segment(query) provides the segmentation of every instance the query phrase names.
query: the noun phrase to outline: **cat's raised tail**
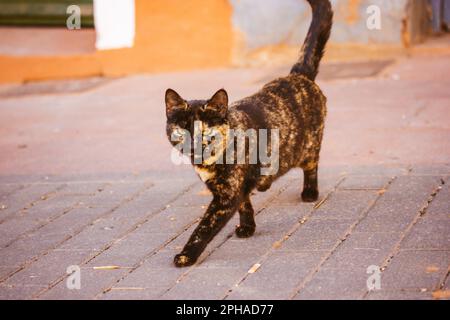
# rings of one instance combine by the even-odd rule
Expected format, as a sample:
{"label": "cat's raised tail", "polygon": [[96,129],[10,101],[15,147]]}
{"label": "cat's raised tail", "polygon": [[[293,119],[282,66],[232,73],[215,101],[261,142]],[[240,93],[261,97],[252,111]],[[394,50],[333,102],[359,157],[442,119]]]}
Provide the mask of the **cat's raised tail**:
{"label": "cat's raised tail", "polygon": [[329,38],[332,26],[333,14],[332,8],[329,0],[307,0],[312,8],[312,21],[301,51],[301,55],[298,62],[291,68],[291,73],[302,74],[312,81],[314,81],[317,75],[320,61],[323,56],[326,44]]}

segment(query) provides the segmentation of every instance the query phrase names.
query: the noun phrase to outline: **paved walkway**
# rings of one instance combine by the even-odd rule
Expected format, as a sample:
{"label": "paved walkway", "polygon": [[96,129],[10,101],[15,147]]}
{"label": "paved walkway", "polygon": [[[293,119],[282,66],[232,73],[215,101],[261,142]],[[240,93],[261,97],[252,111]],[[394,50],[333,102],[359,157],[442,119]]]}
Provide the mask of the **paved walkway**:
{"label": "paved walkway", "polygon": [[[330,299],[449,299],[450,227],[450,125],[449,56],[424,57],[398,61],[376,76],[362,78],[322,79],[321,84],[329,100],[329,113],[320,171],[320,200],[313,205],[300,202],[301,172],[293,171],[275,183],[268,192],[254,194],[253,201],[257,214],[257,233],[250,239],[239,239],[233,234],[236,218],[218,235],[194,267],[179,269],[172,266],[172,259],[190,235],[211,197],[189,167],[173,165],[169,160],[170,148],[164,136],[163,90],[171,85],[190,99],[225,86],[234,100],[255,91],[264,79],[280,71],[273,69],[222,70],[134,77],[114,80],[82,93],[55,94],[9,97],[0,100],[0,299],[75,299]],[[68,289],[66,269],[70,266],[80,266],[80,289]]]}

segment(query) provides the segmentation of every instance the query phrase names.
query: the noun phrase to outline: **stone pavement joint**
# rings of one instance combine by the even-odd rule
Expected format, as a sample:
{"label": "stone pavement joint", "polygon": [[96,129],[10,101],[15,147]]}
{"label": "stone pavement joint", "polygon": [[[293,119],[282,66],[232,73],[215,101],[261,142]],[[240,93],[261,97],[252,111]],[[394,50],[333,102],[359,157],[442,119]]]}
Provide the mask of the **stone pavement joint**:
{"label": "stone pavement joint", "polygon": [[[445,184],[444,178],[440,178],[439,184],[431,191],[429,196],[425,203],[419,210],[414,218],[408,226],[404,231],[397,243],[387,257],[381,266],[380,265],[382,273],[388,268],[393,259],[397,256],[400,251],[401,246],[404,241],[406,237],[411,231],[421,217],[425,215],[430,205],[442,189]],[[366,298],[370,291],[366,291],[363,296],[363,298]],[[443,286],[443,281],[437,286],[439,287]],[[447,270],[450,266],[448,263],[450,260],[450,258],[447,263]]]}
{"label": "stone pavement joint", "polygon": [[[268,197],[268,198],[260,208],[255,207],[255,217],[266,209],[267,206],[283,192],[292,181],[288,181],[288,182],[282,185],[281,188],[276,191],[274,195]],[[203,254],[199,259],[199,261],[195,264],[197,265],[201,264],[204,260],[208,258],[211,254],[222,246],[226,242],[233,237],[234,230],[224,236],[223,240],[222,240],[215,246],[211,249],[207,250],[207,254]],[[180,282],[194,269],[195,265],[194,265],[180,275],[173,285],[166,290],[161,296],[163,296],[172,290],[176,284]],[[272,187],[275,189],[275,186]]]}
{"label": "stone pavement joint", "polygon": [[[292,299],[299,294],[300,291],[305,287],[307,283],[311,281],[315,274],[319,272],[320,269],[325,263],[336,251],[344,241],[346,241],[351,235],[356,226],[365,218],[368,213],[382,196],[384,192],[383,193],[379,192],[376,198],[370,203],[368,205],[360,214],[359,218],[350,226],[343,236],[330,251],[327,256],[323,259],[315,269],[311,271],[309,275],[298,285],[292,294],[290,298]],[[395,178],[391,178],[380,190],[386,190],[391,185]]]}
{"label": "stone pavement joint", "polygon": [[[65,242],[82,232],[82,231],[86,226],[86,225],[81,228],[75,231],[74,234],[66,236],[63,240],[58,243],[50,248],[46,250],[42,253],[35,255],[23,264],[16,270],[7,276],[0,279],[0,283],[4,282],[13,276],[17,273],[24,269],[29,265],[35,261],[39,259],[40,256],[44,256],[48,254],[50,250],[51,250],[60,246]],[[141,190],[136,193],[130,198],[125,198],[122,202],[111,209],[106,211],[103,215],[104,216],[105,216],[116,210],[124,203],[125,203],[129,202],[133,200],[134,196],[137,196],[143,190]],[[147,185],[144,189],[149,187]],[[95,221],[90,222],[94,224]]]}
{"label": "stone pavement joint", "polygon": [[[50,191],[42,193],[42,191],[38,189],[38,193],[37,195],[32,192],[31,192],[25,188],[20,188],[17,190],[22,190],[26,192],[29,192],[34,195],[32,196],[31,200],[23,206],[23,207],[16,211],[10,210],[13,211],[8,214],[9,213],[4,213],[1,218],[0,223],[1,224],[13,218],[15,215],[26,212],[26,211],[40,202],[45,200],[51,197],[56,194],[62,189],[66,186],[64,185],[59,185],[56,187],[51,186]],[[10,193],[15,193],[16,189]],[[35,187],[33,186],[29,186],[30,188]]]}
{"label": "stone pavement joint", "polygon": [[[109,243],[100,250],[90,257],[84,261],[80,263],[80,266],[88,264],[91,261],[108,250],[116,243],[122,239],[126,237],[131,233],[136,230],[142,225],[148,221],[149,217],[145,217],[144,219],[139,221],[130,228],[123,234],[116,239]],[[67,278],[66,274],[55,281],[47,288],[37,293],[34,297],[36,298],[44,294],[44,293],[63,281]],[[192,187],[193,183],[184,189],[178,194],[173,197],[173,200],[169,201],[168,205],[176,199],[182,194],[186,194]],[[116,210],[126,202],[130,202],[141,194],[144,190],[140,190],[139,192],[132,196],[132,198],[128,199],[123,203],[121,203],[117,208],[113,209]],[[167,207],[167,203],[166,205],[158,209],[154,212],[150,215],[153,215],[163,210]],[[148,184],[145,189],[149,188]]]}
{"label": "stone pavement joint", "polygon": [[[7,243],[2,244],[2,248],[6,248],[10,246],[15,242],[22,238],[26,237],[31,234],[36,232],[40,229],[44,227],[48,224],[60,218],[72,210],[80,206],[80,202],[78,196],[94,196],[96,192],[84,193],[85,194],[77,193],[66,193],[68,188],[63,188],[59,191],[64,191],[57,195],[66,196],[71,196],[68,198],[73,198],[75,199],[70,199],[67,205],[64,201],[64,206],[60,209],[58,214],[47,216],[45,217],[44,221],[38,220],[37,224],[27,229],[26,231],[19,234],[14,238],[10,239]],[[99,185],[95,184],[95,191],[103,190],[106,184],[101,184]],[[33,209],[41,211],[39,212],[46,211],[41,208],[36,209],[36,206],[33,206],[29,211]],[[12,223],[16,222],[14,228],[18,228],[18,221],[12,221]],[[52,205],[54,205],[56,201],[52,201]],[[26,216],[30,216],[30,212],[28,212]],[[4,225],[0,225],[0,228],[5,226]]]}
{"label": "stone pavement joint", "polygon": [[[307,222],[309,218],[313,215],[315,209],[318,209],[320,204],[325,203],[330,196],[346,178],[341,178],[337,183],[332,190],[331,190],[320,200],[317,203],[302,220],[298,221],[282,238],[278,240],[277,244],[281,246],[284,242],[288,240],[303,224]],[[268,259],[272,252],[273,252],[274,248],[272,247],[259,259],[257,263],[261,265]],[[235,287],[239,287],[239,285],[245,281],[250,274],[246,273],[235,285]],[[222,298],[227,299],[233,289],[231,288],[228,293]]]}

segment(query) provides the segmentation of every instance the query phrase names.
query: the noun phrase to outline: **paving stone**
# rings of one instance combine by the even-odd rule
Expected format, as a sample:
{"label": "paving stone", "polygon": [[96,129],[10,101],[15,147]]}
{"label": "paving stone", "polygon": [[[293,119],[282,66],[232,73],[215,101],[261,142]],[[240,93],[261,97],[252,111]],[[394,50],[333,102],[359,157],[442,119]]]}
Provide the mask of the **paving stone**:
{"label": "paving stone", "polygon": [[311,281],[306,283],[306,284],[293,299],[298,300],[350,300],[361,299],[367,287],[366,281],[369,275],[366,272],[366,268],[344,269],[333,269],[321,268],[314,276]]}
{"label": "paving stone", "polygon": [[22,184],[10,184],[0,183],[0,202],[3,200],[5,200],[7,196],[8,196],[14,192],[19,190],[24,187],[23,186]]}
{"label": "paving stone", "polygon": [[[126,275],[124,279],[117,283],[111,283],[112,288],[127,288],[131,287],[146,288],[146,299],[157,299],[169,289],[186,270],[174,267],[173,264],[173,258],[180,250],[173,248],[169,248],[161,251],[150,257],[138,268],[132,272]],[[110,299],[119,293],[115,290],[111,290],[100,296],[101,299]],[[180,246],[184,242],[178,242]]]}
{"label": "paving stone", "polygon": [[[67,187],[63,193],[56,194],[51,200],[41,201],[21,214],[10,219],[1,224],[0,225],[0,246],[4,246],[14,241],[20,236],[43,226],[53,220],[65,214],[73,208],[82,203],[96,191],[100,185],[98,184],[90,184],[88,188],[84,185],[77,185],[75,190],[71,187]],[[82,195],[81,190],[84,192],[91,192],[91,194]],[[80,187],[84,187],[81,189],[77,189]]]}
{"label": "paving stone", "polygon": [[[178,199],[178,195],[182,193],[183,190],[180,189],[179,192],[168,192],[167,189],[164,193],[156,191],[155,189],[151,188],[145,192],[136,199],[135,199],[129,204],[133,206],[129,208],[142,211],[148,210],[146,211],[156,211],[162,209],[170,202],[170,207],[174,207],[173,202]],[[200,204],[195,206],[201,206]]]}
{"label": "paving stone", "polygon": [[42,286],[21,286],[23,285],[16,286],[12,286],[0,285],[0,299],[3,300],[26,300],[31,298],[34,292],[41,290],[46,287]]}
{"label": "paving stone", "polygon": [[382,289],[395,290],[426,289],[430,291],[435,290],[439,283],[444,277],[449,267],[450,255],[450,251],[442,251],[434,250],[435,251],[420,250],[416,251],[410,250],[400,251],[392,260],[386,269],[382,274]]}
{"label": "paving stone", "polygon": [[392,176],[365,175],[349,175],[343,182],[339,187],[339,189],[362,190],[372,189],[376,190],[380,190],[386,187],[389,182],[392,178]]}
{"label": "paving stone", "polygon": [[67,183],[65,188],[61,190],[58,194],[63,197],[66,196],[92,196],[96,194],[104,191],[108,189],[112,184],[107,182],[89,181],[83,182],[77,182]]}
{"label": "paving stone", "polygon": [[366,268],[371,265],[377,265],[381,266],[384,260],[388,258],[389,254],[401,237],[400,233],[376,233],[352,232],[348,237],[333,253],[325,262],[323,266],[324,268],[337,269],[346,269],[351,270],[355,268]]}
{"label": "paving stone", "polygon": [[306,251],[309,250],[331,250],[335,245],[341,241],[354,221],[348,220],[339,221],[335,220],[308,220],[280,246],[282,250]]}
{"label": "paving stone", "polygon": [[[279,240],[281,236],[290,230],[295,224],[303,219],[311,212],[313,205],[311,204],[303,204],[296,206],[282,206],[274,205],[267,208],[255,217],[256,225],[255,236],[267,236],[272,238],[275,240]],[[253,242],[253,236],[245,241],[248,242]]]}
{"label": "paving stone", "polygon": [[323,252],[289,252],[275,251],[267,260],[262,263],[261,267],[252,274],[248,274],[245,280],[236,287],[230,287],[232,290],[227,298],[232,300],[237,299],[288,299],[295,291],[295,289],[308,274],[312,270],[317,266],[322,258],[327,253]]}
{"label": "paving stone", "polygon": [[292,180],[283,192],[272,201],[272,204],[280,206],[284,205],[285,206],[292,205],[290,206],[296,205],[300,205],[298,204],[302,203],[301,197],[302,185],[302,180]]}
{"label": "paving stone", "polygon": [[171,207],[159,213],[152,219],[141,225],[134,231],[117,241],[110,247],[91,262],[91,263],[108,265],[109,264],[125,266],[131,267],[140,261],[140,259],[159,248],[166,242],[175,237],[185,229],[189,225],[193,224],[201,214],[203,208],[193,208],[183,215],[173,220],[174,214],[179,212],[181,208],[173,208]]}
{"label": "paving stone", "polygon": [[[94,221],[75,237],[63,244],[60,248],[71,249],[98,249],[105,245],[115,238],[121,236],[138,223],[143,222],[163,210],[166,204],[163,199],[158,203],[152,202],[148,200],[147,196],[151,189],[149,189],[131,202],[126,203],[98,219]],[[177,195],[171,195],[172,200]]]}
{"label": "paving stone", "polygon": [[371,291],[364,299],[371,300],[432,300],[433,298],[432,293],[427,291],[426,292],[416,291],[395,291],[382,290],[378,291]]}
{"label": "paving stone", "polygon": [[47,290],[42,294],[37,297],[40,299],[46,299],[59,300],[61,299],[68,300],[93,299],[102,289],[98,284],[99,281],[108,283],[112,283],[127,270],[122,269],[100,270],[93,269],[92,267],[81,267],[80,274],[80,289],[68,289],[66,284],[67,278],[60,282],[50,290]]}
{"label": "paving stone", "polygon": [[176,236],[175,234],[159,233],[134,233],[125,239],[119,240],[106,250],[102,252],[91,261],[88,264],[88,266],[109,265],[115,265],[123,267],[133,267],[145,257],[156,251],[162,247],[164,243],[168,242],[172,238]]}
{"label": "paving stone", "polygon": [[[260,239],[256,236],[253,243],[247,242],[240,239],[231,238],[219,248],[214,251],[206,260],[202,262],[201,266],[205,268],[236,269],[240,268],[241,272],[243,276],[259,259],[262,256],[268,251],[274,242],[272,239]],[[238,278],[233,280],[238,281]],[[235,284],[233,282],[229,285]]]}
{"label": "paving stone", "polygon": [[105,186],[104,190],[98,193],[95,198],[89,198],[82,204],[87,207],[99,207],[108,208],[120,205],[123,201],[129,200],[138,193],[151,188],[151,183],[145,182],[120,182]]}
{"label": "paving stone", "polygon": [[26,217],[21,217],[23,218],[9,220],[0,225],[0,247],[5,247],[21,235],[35,228],[36,228],[37,222]]}
{"label": "paving stone", "polygon": [[427,174],[432,175],[436,175],[449,176],[450,174],[450,165],[448,164],[443,164],[439,165],[435,164],[429,164],[425,165],[413,164],[412,167],[412,172],[413,174],[422,175]]}
{"label": "paving stone", "polygon": [[[286,207],[274,206],[268,208],[260,213],[257,217],[257,231],[253,237],[246,239],[240,239],[234,236],[217,249],[200,264],[198,268],[189,273],[186,277],[163,297],[170,299],[178,297],[185,297],[188,290],[192,290],[193,287],[200,286],[201,288],[188,296],[200,299],[204,297],[205,292],[209,292],[209,298],[221,299],[226,293],[228,287],[230,288],[239,281],[256,262],[267,252],[271,249],[275,242],[281,239],[292,227],[297,222],[309,212],[313,208],[310,206]],[[211,287],[207,286],[212,283]],[[221,285],[213,285],[218,283]],[[234,276],[229,277],[230,274]]]}
{"label": "paving stone", "polygon": [[202,183],[193,171],[187,177],[181,178],[170,176],[164,173],[158,178],[154,178],[153,175],[148,176],[148,180],[152,182],[153,186],[152,188],[156,191],[160,193],[167,193],[180,192],[185,189],[192,190],[196,188],[201,188],[205,186],[203,182]]}
{"label": "paving stone", "polygon": [[[159,298],[174,285],[181,275],[188,272],[189,268],[176,268],[173,264],[173,257],[180,252],[183,246],[190,236],[196,226],[195,224],[179,236],[169,245],[165,247],[165,249],[158,252],[145,260],[141,266],[129,274],[121,281],[114,285],[114,287],[143,287],[152,290],[145,290],[146,298],[151,299],[155,299]],[[228,224],[213,240],[199,259],[200,262],[206,257],[219,245],[225,240],[234,228],[232,224]],[[104,299],[109,299],[114,296],[120,294],[115,290],[110,290],[99,298]],[[196,265],[201,267],[202,263]],[[161,287],[161,283],[166,284]],[[149,270],[154,271],[149,273]]]}
{"label": "paving stone", "polygon": [[[106,298],[105,297],[117,292],[113,290],[104,294],[101,293],[113,286],[117,286],[120,288],[131,288],[154,289],[153,293],[162,294],[170,286],[174,283],[179,276],[180,269],[173,268],[172,262],[174,251],[170,251],[170,256],[165,256],[166,267],[158,269],[142,267],[138,268],[138,273],[130,273],[132,267],[126,267],[127,263],[122,263],[119,257],[113,260],[108,260],[108,257],[98,259],[94,259],[86,265],[82,266],[82,290],[67,292],[65,280],[59,283],[39,297],[41,299],[55,299],[62,295],[66,299],[81,299]],[[93,268],[102,266],[119,266],[121,269],[105,270],[96,270]],[[133,252],[127,257],[124,252],[123,257],[129,261],[133,259]],[[172,277],[170,277],[171,270],[178,272]],[[144,258],[146,251],[138,258]],[[158,296],[147,296],[145,298],[155,298]],[[126,279],[118,283],[121,278]],[[140,260],[136,259],[135,264]],[[138,277],[133,277],[138,274]]]}
{"label": "paving stone", "polygon": [[334,191],[331,195],[316,211],[312,217],[314,219],[351,219],[355,221],[360,217],[361,217],[365,210],[371,205],[378,195],[375,191],[344,190],[346,191]]}
{"label": "paving stone", "polygon": [[289,179],[287,176],[286,179],[279,179],[275,181],[272,185],[270,189],[264,192],[260,192],[254,191],[250,198],[255,212],[260,211],[263,207],[267,207],[271,202],[273,202],[275,197],[278,197],[279,193],[286,189],[291,185],[295,185],[296,183],[300,183],[300,180],[296,179]]}
{"label": "paving stone", "polygon": [[440,191],[429,205],[427,209],[426,214],[424,218],[429,219],[448,220],[450,217],[450,181],[447,181],[447,183],[443,185]]}
{"label": "paving stone", "polygon": [[[24,262],[29,260],[33,255],[34,254],[30,253],[30,249],[28,248],[17,248],[10,247],[0,250],[0,259],[1,263],[3,266],[19,268]],[[3,278],[0,278],[0,282],[1,280]]]}
{"label": "paving stone", "polygon": [[102,295],[101,299],[110,299],[111,296],[115,296],[121,288],[142,288],[146,290],[145,295],[146,299],[154,299],[158,298],[174,285],[177,280],[186,270],[184,269],[175,268],[172,263],[174,255],[179,252],[174,249],[170,249],[161,251],[137,269],[131,273],[126,275],[124,279],[117,283],[110,283],[114,285],[112,290]]}
{"label": "paving stone", "polygon": [[[181,247],[190,235],[195,225],[193,225],[190,229],[184,232],[182,237],[177,238],[175,242],[179,244],[171,247],[170,256],[165,256],[164,261],[156,259],[161,255],[161,253],[148,257],[148,255],[163,243],[168,240],[169,234],[149,234],[147,231],[142,233],[137,231],[138,229],[123,241],[118,241],[119,244],[113,246],[89,262],[87,266],[110,265],[116,265],[120,262],[121,266],[127,265],[129,266],[137,264],[146,257],[152,261],[147,265],[153,265],[152,269],[155,270],[154,261],[164,262],[164,269],[172,268],[175,277],[171,279],[171,284],[186,270],[175,268],[172,263],[174,255],[179,252]],[[123,272],[117,272],[114,277],[97,277],[95,283],[89,284],[89,290],[85,289],[84,293],[79,292],[75,294],[79,298],[92,298],[100,294],[99,298],[105,298],[100,293],[112,286],[121,278],[126,276],[128,272],[126,267]],[[41,297],[44,299],[58,294],[56,292],[65,290],[63,283],[60,284]],[[159,291],[151,291],[155,294],[161,295],[168,288],[161,288],[160,283],[161,273],[153,275],[158,277],[150,283],[156,283]],[[112,289],[111,294],[117,291]],[[213,242],[210,247],[215,247]],[[142,266],[137,270],[143,270]],[[131,275],[136,274],[132,271]],[[119,282],[118,286],[123,285]],[[220,237],[216,240],[220,241]],[[166,269],[163,273],[167,273]],[[146,238],[142,239],[143,235]]]}
{"label": "paving stone", "polygon": [[[346,175],[365,176],[363,175],[380,176],[385,176],[389,177],[406,175],[409,171],[409,167],[400,165],[396,166],[396,165],[362,165],[355,164],[355,165],[334,166],[331,170],[335,170],[340,172],[341,174]],[[321,172],[322,171],[327,168],[321,168]]]}
{"label": "paving stone", "polygon": [[170,206],[156,215],[140,227],[139,232],[148,233],[171,233],[171,234],[180,232],[181,228],[189,223],[193,223],[194,221],[198,221],[205,213],[206,209],[202,207],[174,207]]}
{"label": "paving stone", "polygon": [[430,219],[427,215],[417,222],[409,233],[402,242],[401,247],[403,249],[437,249],[450,250],[450,220],[444,220]]}
{"label": "paving stone", "polygon": [[[128,248],[138,245],[145,246],[149,250],[153,247],[159,246],[185,229],[188,224],[192,224],[201,214],[203,208],[192,208],[188,213],[178,216],[180,208],[168,208],[150,219],[120,241],[116,244]],[[80,239],[74,239],[74,241],[62,247],[70,247],[84,248],[91,247],[96,244],[97,247],[106,245],[111,241],[119,237],[123,237],[125,232],[137,222],[127,217],[119,218],[119,224],[123,227],[110,229],[92,226],[84,231],[84,233]],[[105,225],[112,226],[116,224],[109,224],[99,223],[100,226]],[[94,242],[89,240],[94,238]]]}
{"label": "paving stone", "polygon": [[[98,219],[106,215],[110,215],[116,211],[114,205],[108,208],[101,206],[96,206],[94,207],[84,207],[76,208],[72,210],[58,219],[38,230],[35,234],[40,237],[45,237],[45,235],[54,234],[63,231],[63,235],[67,238],[68,234],[71,237],[78,234],[81,231],[87,226],[91,226]],[[128,193],[121,194],[126,194],[130,197],[137,192],[142,189],[142,185],[136,185],[128,189]],[[72,248],[66,247],[67,250]],[[78,247],[73,249],[79,249]]]}
{"label": "paving stone", "polygon": [[56,280],[61,274],[65,274],[68,266],[75,265],[79,265],[81,259],[82,259],[93,252],[81,251],[73,251],[53,250],[29,266],[11,276],[1,284],[10,285],[23,285],[46,286]]}
{"label": "paving stone", "polygon": [[137,232],[148,233],[154,232],[163,233],[171,233],[176,232],[190,222],[197,219],[201,212],[202,208],[191,208],[188,214],[184,213],[180,214],[181,210],[171,207],[161,210],[160,209],[164,208],[164,203],[160,203],[155,209],[148,208],[145,204],[147,200],[145,194],[140,198],[117,209],[113,213],[91,225],[81,232],[80,235],[64,244],[61,248],[74,249],[99,248],[105,245],[115,238],[122,236],[135,225],[141,222],[146,222],[137,230],[143,230]]}
{"label": "paving stone", "polygon": [[0,223],[13,216],[23,209],[27,207],[31,204],[41,200],[41,196],[42,197],[59,189],[64,186],[61,184],[33,184],[25,186],[23,189],[20,189],[10,195],[5,199],[0,201],[0,206],[4,207],[4,209],[0,210]]}
{"label": "paving stone", "polygon": [[355,230],[362,232],[387,233],[396,233],[404,231],[411,223],[414,219],[414,216],[410,213],[414,211],[409,211],[406,213],[399,212],[398,215],[386,215],[368,216],[357,226]]}
{"label": "paving stone", "polygon": [[167,289],[175,284],[175,282],[185,270],[175,268],[172,263],[173,258],[177,251],[173,249],[166,249],[159,252],[155,255],[149,258],[142,266],[130,273],[124,273],[124,279],[118,283],[110,283],[116,287],[129,287],[152,288],[163,288]]}
{"label": "paving stone", "polygon": [[[305,206],[293,211],[292,207],[270,207],[261,212],[257,217],[257,230],[254,236],[247,239],[239,239],[234,234],[234,226],[231,220],[227,227],[233,233],[233,237],[223,244],[210,255],[206,260],[202,262],[201,267],[208,268],[229,268],[231,269],[240,268],[241,274],[245,274],[250,267],[268,250],[273,246],[274,242],[282,238],[285,233],[300,219],[311,209]],[[200,281],[199,277],[196,281]],[[238,220],[236,215],[235,220]],[[232,279],[236,281],[239,279]]]}
{"label": "paving stone", "polygon": [[412,222],[419,212],[426,204],[432,192],[437,188],[440,183],[439,178],[432,176],[401,176],[396,179],[388,189],[376,203],[372,209],[368,212],[367,217],[362,220],[355,230],[363,232],[399,232],[405,230],[408,225]]}
{"label": "paving stone", "polygon": [[[272,201],[272,204],[277,205],[283,206],[292,205],[297,205],[304,204],[301,199],[301,194],[303,186],[303,180],[292,180],[287,187],[277,198]],[[319,173],[319,198],[318,202],[322,199],[337,185],[340,180],[340,176],[336,174],[331,176],[321,177]]]}
{"label": "paving stone", "polygon": [[0,279],[2,279],[8,276],[13,272],[17,270],[18,270],[19,266],[0,266]]}
{"label": "paving stone", "polygon": [[[104,209],[100,208],[95,208],[91,209],[85,208],[76,208],[52,223],[45,226],[33,233],[16,241],[6,248],[0,251],[0,257],[5,258],[5,256],[10,258],[10,264],[16,265],[20,265],[45,252],[56,247],[79,232],[79,230],[83,228],[93,220],[104,213]],[[19,251],[24,253],[24,255],[16,255],[14,258],[14,253]]]}
{"label": "paving stone", "polygon": [[243,273],[240,268],[211,268],[199,267],[189,273],[188,277],[178,284],[174,286],[171,290],[162,295],[160,299],[175,300],[183,298],[190,300],[200,300],[217,299],[225,295],[231,283],[242,277]]}
{"label": "paving stone", "polygon": [[116,287],[118,288],[113,288],[104,295],[103,295],[98,299],[109,300],[148,300],[157,299],[154,297],[158,297],[165,291],[165,287],[155,288],[150,288],[130,287]]}

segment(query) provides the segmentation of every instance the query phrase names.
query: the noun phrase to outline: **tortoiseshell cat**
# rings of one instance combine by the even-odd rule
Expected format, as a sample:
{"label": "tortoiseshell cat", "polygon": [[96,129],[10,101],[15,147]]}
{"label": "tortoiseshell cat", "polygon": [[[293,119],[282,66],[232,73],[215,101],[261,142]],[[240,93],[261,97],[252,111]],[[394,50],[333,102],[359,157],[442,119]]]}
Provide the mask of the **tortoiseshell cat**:
{"label": "tortoiseshell cat", "polygon": [[224,164],[205,162],[196,165],[192,156],[192,164],[213,195],[213,199],[199,224],[180,254],[174,257],[175,266],[182,267],[194,264],[207,245],[238,210],[240,217],[240,223],[236,228],[237,237],[251,237],[255,231],[254,212],[249,197],[252,190],[264,191],[269,188],[272,182],[293,168],[302,168],[304,173],[304,184],[301,196],[304,202],[312,202],[318,200],[318,163],[326,111],[326,99],[319,88],[314,82],[323,53],[331,31],[333,14],[330,2],[326,0],[307,0],[312,7],[313,17],[299,60],[293,67],[289,75],[275,80],[267,84],[258,93],[229,105],[226,91],[222,89],[216,92],[211,99],[186,101],[172,89],[168,89],[165,96],[167,123],[167,134],[170,141],[173,133],[181,129],[187,130],[193,136],[194,122],[201,121],[202,130],[214,129],[223,132],[229,129],[279,129],[279,169],[275,175],[261,175],[261,164]]}

